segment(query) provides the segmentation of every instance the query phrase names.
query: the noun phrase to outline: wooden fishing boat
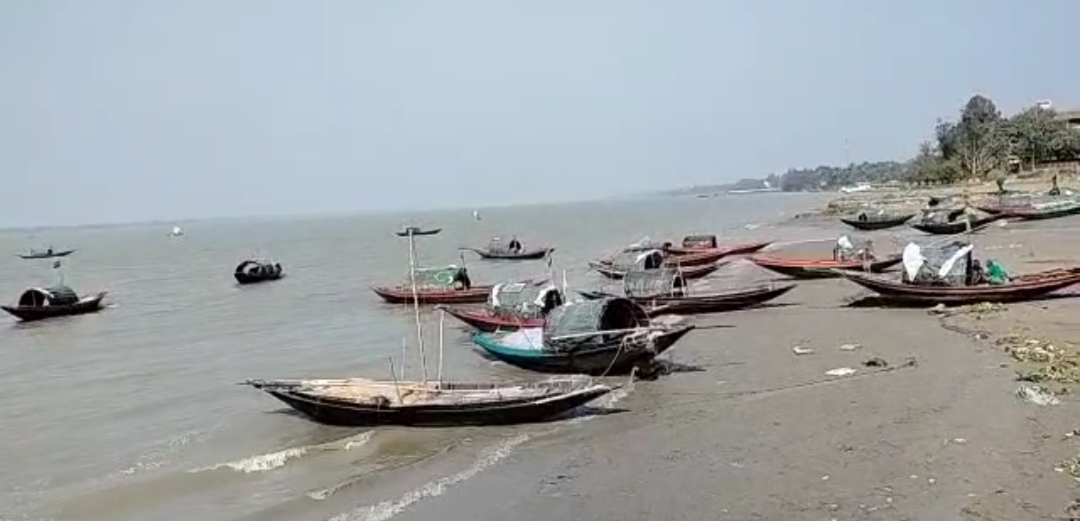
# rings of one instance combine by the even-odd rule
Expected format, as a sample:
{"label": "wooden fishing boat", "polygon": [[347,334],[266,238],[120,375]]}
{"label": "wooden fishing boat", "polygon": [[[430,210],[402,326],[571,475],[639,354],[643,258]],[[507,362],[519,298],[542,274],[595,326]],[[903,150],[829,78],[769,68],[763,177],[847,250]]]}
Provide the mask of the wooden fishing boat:
{"label": "wooden fishing boat", "polygon": [[70,316],[97,312],[103,308],[102,302],[107,292],[100,292],[95,295],[87,297],[80,297],[70,287],[60,285],[49,288],[32,288],[25,291],[20,297],[15,306],[0,306],[0,308],[22,321],[34,321],[63,316]]}
{"label": "wooden fishing boat", "polygon": [[434,235],[440,233],[442,228],[424,229],[414,226],[409,226],[399,231],[395,232],[397,236],[401,237],[418,236],[425,236]]}
{"label": "wooden fishing boat", "polygon": [[[415,300],[420,304],[461,304],[486,302],[495,285],[472,285],[466,268],[462,266],[450,265],[443,267],[415,268]],[[412,303],[414,299],[414,289],[410,281],[396,286],[375,286],[370,289],[390,304],[405,304]]]}
{"label": "wooden fishing boat", "polygon": [[836,270],[882,272],[899,264],[903,260],[899,254],[886,257],[867,262],[859,259],[841,261],[825,259],[810,259],[782,258],[766,256],[753,256],[749,259],[755,264],[771,271],[795,278],[804,279],[837,278]]}
{"label": "wooden fishing boat", "polygon": [[952,235],[980,230],[988,226],[992,223],[1005,217],[1005,214],[999,214],[982,217],[973,217],[969,215],[962,216],[953,221],[947,222],[942,222],[926,221],[909,223],[909,226],[925,233],[936,235]]}
{"label": "wooden fishing boat", "polygon": [[[719,244],[716,235],[692,235],[684,237],[680,247],[671,246],[666,249],[668,253],[677,257],[689,254],[708,252],[712,252],[720,254],[714,261],[727,256],[754,253],[770,245],[773,241],[754,241],[724,245]],[[685,261],[678,264],[686,265]]]}
{"label": "wooden fishing boat", "polygon": [[882,230],[897,227],[902,225],[914,217],[914,213],[897,214],[861,212],[853,217],[840,218],[841,222],[859,230],[867,231]]}
{"label": "wooden fishing boat", "polygon": [[625,297],[632,300],[645,308],[650,317],[666,314],[679,315],[690,315],[723,312],[748,308],[759,305],[779,297],[794,288],[796,284],[766,285],[723,292],[690,293],[683,278],[675,270],[633,271],[625,277],[621,296],[607,291],[578,291],[581,295],[588,299]]}
{"label": "wooden fishing boat", "polygon": [[1063,217],[1080,214],[1080,201],[1074,200],[1063,200],[1049,203],[1034,204],[1026,208],[1017,208],[1006,212],[1007,216],[1017,218],[1021,220],[1043,220]]}
{"label": "wooden fishing boat", "polygon": [[234,271],[234,277],[239,284],[245,285],[281,279],[284,275],[283,269],[280,263],[273,263],[269,261],[248,259],[237,265]]}
{"label": "wooden fishing boat", "polygon": [[556,286],[546,281],[541,282],[520,282],[497,284],[492,291],[486,307],[480,308],[473,308],[446,306],[438,306],[450,315],[469,326],[483,332],[508,331],[523,328],[535,328],[544,326],[544,318],[550,311],[565,303],[565,296]]}
{"label": "wooden fishing boat", "polygon": [[629,299],[612,298],[569,303],[556,309],[547,316],[543,328],[533,328],[503,333],[476,333],[472,341],[489,356],[520,368],[544,373],[606,375],[623,374],[635,368],[647,375],[655,370],[655,359],[693,329],[694,325],[652,323],[643,308]]}
{"label": "wooden fishing boat", "polygon": [[55,251],[51,248],[44,251],[36,251],[31,249],[28,254],[19,254],[18,256],[23,259],[45,259],[68,256],[77,250],[73,249]]}
{"label": "wooden fishing boat", "polygon": [[479,383],[379,381],[355,378],[332,380],[248,380],[245,384],[264,391],[316,422],[340,426],[367,426],[382,425],[427,426],[493,425],[538,422],[557,417],[611,392],[613,387],[594,383],[589,379],[570,378],[524,383]]}
{"label": "wooden fishing boat", "polygon": [[984,302],[1013,302],[1037,299],[1080,282],[1080,268],[1050,270],[1017,277],[1005,284],[999,285],[980,284],[963,286],[925,285],[907,283],[851,271],[836,271],[838,275],[878,294],[891,303],[904,304],[931,305],[939,304],[954,305],[974,304]]}
{"label": "wooden fishing boat", "polygon": [[[686,280],[691,280],[701,278],[706,276],[718,270],[724,263],[714,263],[709,264],[695,265],[676,268]],[[589,263],[590,267],[602,275],[610,279],[621,280],[630,271],[636,269],[632,267],[621,268],[600,262],[594,261]]]}
{"label": "wooden fishing boat", "polygon": [[484,248],[462,248],[465,250],[474,252],[483,259],[492,260],[537,260],[545,257],[556,249],[552,247],[543,247],[523,248],[520,242],[515,238],[507,243],[496,237],[491,239],[488,245]]}

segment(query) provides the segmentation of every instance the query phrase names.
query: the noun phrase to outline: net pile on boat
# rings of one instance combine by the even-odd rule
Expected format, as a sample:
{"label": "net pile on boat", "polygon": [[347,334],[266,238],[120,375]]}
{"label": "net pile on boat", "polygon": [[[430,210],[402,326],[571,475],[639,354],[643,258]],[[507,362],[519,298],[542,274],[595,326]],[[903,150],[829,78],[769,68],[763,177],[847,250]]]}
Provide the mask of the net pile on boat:
{"label": "net pile on boat", "polygon": [[906,279],[913,285],[960,286],[966,285],[972,265],[972,246],[960,241],[953,242],[934,248],[922,249],[914,244],[909,244],[904,251],[904,266]]}
{"label": "net pile on boat", "polygon": [[[616,341],[648,340],[649,336],[649,319],[644,309],[629,299],[623,298],[608,298],[569,303],[554,310],[546,317],[542,338],[544,351],[560,353],[601,346]],[[606,334],[600,332],[612,332]]]}
{"label": "net pile on boat", "polygon": [[555,285],[548,282],[529,283],[525,282],[497,284],[493,289],[489,302],[489,306],[495,315],[504,317],[527,318],[540,318],[564,302],[563,295]]}

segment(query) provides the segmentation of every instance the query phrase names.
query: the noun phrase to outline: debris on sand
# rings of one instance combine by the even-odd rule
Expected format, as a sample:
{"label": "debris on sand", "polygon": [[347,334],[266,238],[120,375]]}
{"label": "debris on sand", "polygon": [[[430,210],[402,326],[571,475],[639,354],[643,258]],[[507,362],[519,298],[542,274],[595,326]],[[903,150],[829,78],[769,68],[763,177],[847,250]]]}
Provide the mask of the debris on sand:
{"label": "debris on sand", "polygon": [[813,349],[800,346],[795,346],[791,349],[795,355],[808,355],[814,353]]}
{"label": "debris on sand", "polygon": [[855,351],[862,348],[862,345],[857,343],[850,343],[841,345],[839,349],[842,351]]}
{"label": "debris on sand", "polygon": [[1060,400],[1050,391],[1040,386],[1035,385],[1033,386],[1022,385],[1017,389],[1016,394],[1021,399],[1040,406],[1047,406],[1060,404]]}
{"label": "debris on sand", "polygon": [[1080,383],[1080,354],[1074,350],[1061,349],[1049,341],[1013,335],[999,339],[996,344],[1003,347],[1006,353],[1016,361],[1027,365],[1018,372],[1017,380],[1037,383],[1051,382],[1062,383]]}
{"label": "debris on sand", "polygon": [[1074,479],[1080,481],[1080,455],[1063,461],[1053,468],[1055,471],[1069,474]]}
{"label": "debris on sand", "polygon": [[887,361],[882,358],[878,357],[873,357],[863,362],[863,365],[867,367],[876,367],[881,368],[888,367]]}
{"label": "debris on sand", "polygon": [[1004,304],[987,302],[979,303],[951,308],[947,308],[944,304],[939,304],[929,309],[928,314],[946,317],[965,315],[973,317],[974,319],[979,320],[988,315],[1003,311],[1007,309]]}
{"label": "debris on sand", "polygon": [[856,370],[854,369],[844,367],[830,370],[824,373],[829,376],[843,377],[852,375],[856,373]]}

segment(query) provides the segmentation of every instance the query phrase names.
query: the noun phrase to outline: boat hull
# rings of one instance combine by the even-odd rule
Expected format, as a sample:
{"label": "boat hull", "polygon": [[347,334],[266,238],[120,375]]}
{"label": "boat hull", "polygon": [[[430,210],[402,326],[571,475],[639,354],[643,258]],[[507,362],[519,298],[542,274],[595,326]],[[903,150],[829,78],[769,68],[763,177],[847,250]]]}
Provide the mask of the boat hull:
{"label": "boat hull", "polygon": [[747,254],[757,252],[772,244],[773,241],[758,241],[732,245],[732,246],[723,246],[715,248],[696,248],[674,247],[667,248],[669,252],[675,255],[684,255],[697,253],[714,251],[722,254],[718,259],[726,256]]}
{"label": "boat hull", "polygon": [[[737,290],[723,293],[703,294],[683,296],[669,296],[645,298],[637,297],[626,297],[645,308],[650,317],[665,315],[691,315],[734,311],[754,307],[779,297],[795,288],[796,284],[787,284],[783,286]],[[620,296],[601,291],[578,290],[578,293],[590,300]]]}
{"label": "boat hull", "polygon": [[[713,263],[700,265],[681,267],[677,268],[683,278],[689,280],[701,278],[718,270],[721,264]],[[615,268],[605,263],[593,261],[589,263],[590,267],[602,275],[610,279],[617,280],[623,279],[628,271]]]}
{"label": "boat hull", "polygon": [[396,235],[400,237],[419,236],[426,236],[435,235],[441,232],[442,228],[433,228],[435,229],[419,230],[404,230],[395,232]]}
{"label": "boat hull", "polygon": [[840,221],[845,224],[862,231],[869,231],[882,230],[901,226],[914,217],[914,214],[906,214],[887,219],[873,219],[863,220],[848,218],[841,218]]}
{"label": "boat hull", "polygon": [[86,298],[74,304],[66,305],[38,307],[8,306],[0,306],[6,312],[25,322],[37,321],[57,317],[79,315],[98,312],[103,309],[102,302],[107,292],[102,292],[94,296]]}
{"label": "boat hull", "polygon": [[506,252],[498,252],[487,250],[469,248],[476,254],[483,259],[488,260],[538,260],[544,258],[555,250],[555,248],[542,248],[532,249],[516,253]]}
{"label": "boat hull", "polygon": [[448,307],[443,308],[450,315],[469,326],[483,332],[511,331],[523,328],[530,328],[543,327],[545,322],[543,318],[521,318],[509,316],[495,315],[489,308],[468,309]]}
{"label": "boat hull", "polygon": [[253,275],[246,273],[239,273],[233,273],[238,284],[246,285],[279,280],[285,276],[284,273],[278,273],[271,275]]}
{"label": "boat hull", "polygon": [[[813,279],[836,278],[840,276],[836,270],[842,270],[861,271],[865,269],[862,261],[841,262],[828,260],[792,260],[764,257],[751,257],[750,260],[761,267],[780,274],[799,279]],[[870,272],[879,273],[894,267],[902,262],[902,257],[897,255],[869,263],[867,267]]]}
{"label": "boat hull", "polygon": [[493,336],[481,334],[473,336],[473,342],[491,357],[520,368],[541,373],[560,374],[615,375],[628,373],[635,367],[648,367],[660,355],[693,329],[694,325],[683,325],[655,337],[652,347],[641,345],[623,345],[619,340],[597,347],[566,352],[545,352],[538,350],[525,350],[503,345]]}
{"label": "boat hull", "polygon": [[953,235],[971,231],[976,231],[984,228],[992,223],[1007,216],[1003,213],[998,214],[976,219],[955,221],[946,223],[909,223],[910,227],[925,233],[935,235]]}
{"label": "boat hull", "polygon": [[23,259],[47,259],[52,258],[65,257],[76,251],[72,249],[56,252],[51,253],[46,253],[20,254],[19,257]]}
{"label": "boat hull", "polygon": [[469,425],[499,425],[529,423],[552,419],[584,405],[610,392],[612,388],[605,386],[596,386],[538,399],[533,398],[476,404],[447,404],[377,407],[309,395],[294,389],[262,386],[253,384],[313,421],[324,424],[338,426],[366,426],[395,425],[425,427],[443,427]]}
{"label": "boat hull", "polygon": [[[466,290],[432,289],[418,287],[416,296],[419,304],[457,304],[480,303],[486,302],[494,286],[489,284],[482,286],[473,286]],[[409,304],[413,302],[413,296],[412,289],[407,287],[384,287],[378,286],[370,289],[388,303],[395,304]]]}
{"label": "boat hull", "polygon": [[1069,207],[1050,210],[1026,209],[1017,209],[1004,212],[1008,217],[1017,218],[1021,220],[1044,220],[1065,217],[1080,214],[1080,203]]}
{"label": "boat hull", "polygon": [[1006,303],[1038,299],[1051,293],[1080,283],[1080,267],[1069,270],[1057,270],[1020,278],[1016,282],[1000,285],[958,286],[927,286],[906,284],[854,272],[842,272],[837,274],[844,278],[876,293],[891,303],[919,305],[961,305],[988,302]]}

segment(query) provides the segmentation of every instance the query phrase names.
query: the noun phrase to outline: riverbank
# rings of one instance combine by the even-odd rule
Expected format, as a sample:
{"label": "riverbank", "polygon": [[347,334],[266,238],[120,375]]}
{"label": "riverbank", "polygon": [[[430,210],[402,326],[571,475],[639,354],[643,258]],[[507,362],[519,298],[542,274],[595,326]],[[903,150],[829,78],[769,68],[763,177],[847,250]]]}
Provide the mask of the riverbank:
{"label": "riverbank", "polygon": [[[607,520],[682,519],[887,520],[908,519],[1034,520],[1070,519],[1078,486],[1071,474],[1080,446],[1078,406],[1073,383],[1050,382],[1059,404],[1040,406],[1018,397],[1017,374],[1031,368],[1006,352],[1011,334],[1062,340],[1080,338],[1076,317],[1080,299],[1065,299],[948,311],[844,308],[841,303],[866,293],[841,280],[803,281],[786,301],[800,305],[719,315],[709,320],[737,327],[696,333],[670,354],[676,362],[697,369],[639,385],[620,405],[630,410],[531,444],[506,458],[497,470],[476,477],[439,501],[420,504],[401,515],[402,519],[450,518],[527,520],[554,518]],[[1050,269],[1080,257],[1080,227],[1068,219],[1049,223],[1000,226],[975,237],[979,257],[1000,259],[1014,273]],[[827,376],[828,370],[854,368],[851,377]],[[812,354],[794,355],[794,346],[812,349]]]}

